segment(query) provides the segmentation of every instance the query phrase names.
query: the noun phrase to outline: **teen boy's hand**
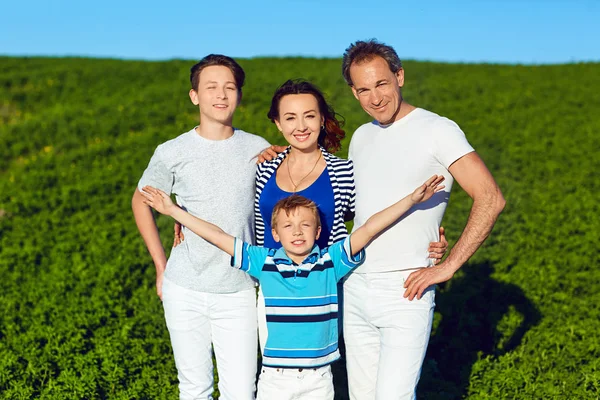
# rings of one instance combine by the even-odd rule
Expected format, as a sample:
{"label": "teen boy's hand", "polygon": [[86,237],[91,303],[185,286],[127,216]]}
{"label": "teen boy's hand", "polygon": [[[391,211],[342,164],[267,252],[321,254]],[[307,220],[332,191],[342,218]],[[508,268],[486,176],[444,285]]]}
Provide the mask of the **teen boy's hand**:
{"label": "teen boy's hand", "polygon": [[173,203],[170,197],[164,192],[160,190],[150,186],[144,186],[141,193],[145,197],[144,204],[145,204],[153,208],[160,213],[166,215],[170,215],[177,206]]}
{"label": "teen boy's hand", "polygon": [[446,187],[443,185],[439,185],[445,180],[444,176],[440,175],[434,175],[425,182],[425,183],[416,189],[411,195],[411,199],[415,204],[426,201],[431,198],[433,194],[441,190]]}
{"label": "teen boy's hand", "polygon": [[258,154],[257,165],[266,161],[270,161],[277,157],[278,154],[286,150],[286,146],[281,146],[273,145],[268,148],[264,150],[263,151],[259,156]]}

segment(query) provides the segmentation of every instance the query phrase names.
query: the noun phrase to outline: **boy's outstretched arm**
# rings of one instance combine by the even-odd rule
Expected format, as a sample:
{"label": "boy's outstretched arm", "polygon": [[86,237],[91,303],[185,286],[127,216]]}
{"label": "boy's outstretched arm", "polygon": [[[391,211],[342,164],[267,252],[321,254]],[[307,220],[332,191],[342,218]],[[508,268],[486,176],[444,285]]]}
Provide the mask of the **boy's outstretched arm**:
{"label": "boy's outstretched arm", "polygon": [[162,214],[170,216],[185,226],[204,239],[213,244],[230,255],[234,255],[235,238],[225,232],[217,226],[194,216],[185,211],[173,203],[170,197],[164,192],[150,186],[144,186],[141,192],[145,199],[143,202]]}
{"label": "boy's outstretched arm", "polygon": [[350,235],[350,243],[353,256],[358,253],[372,240],[372,238],[388,227],[397,220],[413,206],[418,203],[423,202],[431,198],[433,194],[443,189],[446,186],[440,185],[445,179],[443,176],[434,175],[419,187],[411,194],[383,210],[373,215],[359,228]]}

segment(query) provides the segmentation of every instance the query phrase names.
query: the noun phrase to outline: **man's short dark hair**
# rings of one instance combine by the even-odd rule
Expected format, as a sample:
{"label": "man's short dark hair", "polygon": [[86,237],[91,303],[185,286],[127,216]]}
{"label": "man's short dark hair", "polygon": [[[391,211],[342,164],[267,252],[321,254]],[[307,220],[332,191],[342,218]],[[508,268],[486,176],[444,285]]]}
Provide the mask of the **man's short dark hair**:
{"label": "man's short dark hair", "polygon": [[202,70],[207,67],[212,66],[223,66],[229,68],[233,74],[238,91],[241,93],[245,78],[245,73],[241,66],[232,58],[224,55],[216,54],[209,54],[203,58],[190,69],[190,82],[192,86],[192,89],[197,90],[199,83],[199,77]]}
{"label": "man's short dark hair", "polygon": [[348,85],[353,86],[353,83],[350,76],[350,68],[353,64],[371,61],[373,58],[378,56],[384,59],[387,63],[391,71],[395,74],[402,68],[402,63],[396,52],[392,47],[379,42],[375,39],[371,39],[366,41],[357,41],[349,46],[345,51],[343,56],[342,71],[343,76]]}

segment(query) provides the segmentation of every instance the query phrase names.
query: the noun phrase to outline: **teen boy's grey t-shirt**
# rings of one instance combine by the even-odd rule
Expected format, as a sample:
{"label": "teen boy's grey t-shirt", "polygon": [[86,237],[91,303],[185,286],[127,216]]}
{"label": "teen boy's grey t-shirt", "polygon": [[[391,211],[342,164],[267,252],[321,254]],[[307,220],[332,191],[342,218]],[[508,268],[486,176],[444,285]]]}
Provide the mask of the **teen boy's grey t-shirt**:
{"label": "teen boy's grey t-shirt", "polygon": [[[175,193],[177,204],[191,214],[217,225],[229,234],[249,242],[253,242],[254,199],[255,189],[254,185],[256,156],[270,144],[264,138],[236,129],[229,139],[216,141],[204,139],[194,129],[158,146],[138,184],[138,190],[147,184],[169,193]],[[167,264],[165,277],[179,285],[192,290],[214,293],[230,293],[252,288],[254,283],[249,276],[242,271],[230,267],[230,256],[183,226],[185,240],[171,251]]]}

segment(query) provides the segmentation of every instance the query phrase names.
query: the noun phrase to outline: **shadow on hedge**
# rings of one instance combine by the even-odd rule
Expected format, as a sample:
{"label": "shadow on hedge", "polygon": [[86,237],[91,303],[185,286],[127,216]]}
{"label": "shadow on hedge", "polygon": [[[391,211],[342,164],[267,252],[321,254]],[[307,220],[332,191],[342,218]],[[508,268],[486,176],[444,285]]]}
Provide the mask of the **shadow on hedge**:
{"label": "shadow on hedge", "polygon": [[525,295],[521,288],[514,284],[500,282],[491,277],[493,266],[489,263],[464,265],[462,275],[441,286],[436,295],[436,310],[441,316],[441,320],[432,333],[417,393],[419,399],[461,399],[467,394],[472,366],[479,359],[487,356],[498,357],[512,350],[520,344],[525,333],[539,322],[541,315],[535,306]]}
{"label": "shadow on hedge", "polygon": [[[419,399],[434,400],[460,399],[466,396],[473,364],[480,358],[488,356],[498,357],[512,350],[520,344],[525,333],[539,322],[541,316],[538,310],[517,285],[498,281],[491,277],[494,269],[490,263],[464,265],[462,275],[441,286],[436,294],[436,321],[441,314],[441,320],[435,327],[430,340],[417,393]],[[343,361],[338,361],[331,367],[334,376],[335,400],[348,400],[346,367]],[[513,314],[513,324],[507,324],[504,328],[500,326],[509,313]],[[520,321],[513,327],[515,318]]]}

